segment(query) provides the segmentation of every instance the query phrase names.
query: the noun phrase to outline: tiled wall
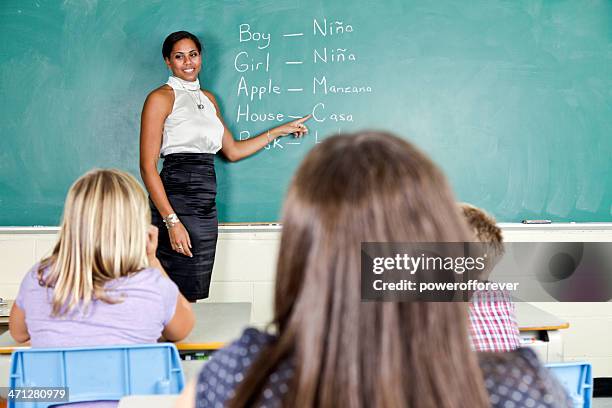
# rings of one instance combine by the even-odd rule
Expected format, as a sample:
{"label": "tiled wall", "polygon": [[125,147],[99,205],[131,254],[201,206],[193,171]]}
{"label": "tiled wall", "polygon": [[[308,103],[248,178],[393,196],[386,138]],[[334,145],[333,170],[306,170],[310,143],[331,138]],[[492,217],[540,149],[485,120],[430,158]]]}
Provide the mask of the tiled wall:
{"label": "tiled wall", "polygon": [[[242,227],[224,227],[220,231],[210,302],[252,302],[251,324],[263,327],[271,318],[275,263],[278,252],[280,233],[278,228]],[[566,360],[584,360],[594,363],[594,376],[612,376],[612,302],[606,303],[540,303],[535,305],[570,322],[570,328],[563,331]],[[0,230],[0,297],[14,298],[23,275],[34,263],[50,250],[55,240],[56,230],[13,230]],[[600,226],[596,228],[583,228],[579,226],[555,227],[530,227],[502,224],[506,240],[535,242],[544,241],[612,241],[612,226]]]}
{"label": "tiled wall", "polygon": [[[238,229],[229,229],[220,232],[217,248],[216,260],[213,272],[213,281],[211,285],[209,302],[248,302],[252,304],[251,324],[262,326],[268,322],[272,313],[271,306],[275,266],[280,234],[279,229],[263,231]],[[12,233],[9,229],[0,230],[0,297],[10,299],[16,296],[22,277],[36,262],[49,253],[55,243],[57,229],[46,228],[42,231],[22,229]]]}

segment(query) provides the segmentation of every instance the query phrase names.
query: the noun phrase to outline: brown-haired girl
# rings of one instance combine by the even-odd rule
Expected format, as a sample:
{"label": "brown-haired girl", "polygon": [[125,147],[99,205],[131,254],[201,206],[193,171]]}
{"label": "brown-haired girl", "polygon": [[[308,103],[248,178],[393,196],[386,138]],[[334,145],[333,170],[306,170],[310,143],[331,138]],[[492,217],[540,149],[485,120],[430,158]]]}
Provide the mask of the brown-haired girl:
{"label": "brown-haired girl", "polygon": [[218,352],[203,368],[196,385],[191,385],[183,395],[183,406],[350,407],[422,407],[435,408],[524,407],[571,407],[561,387],[538,362],[532,351],[521,350],[501,356],[478,355],[469,348],[465,304],[425,302],[361,302],[360,249],[362,242],[466,242],[473,238],[459,214],[451,191],[441,171],[423,154],[406,141],[385,133],[362,132],[356,134],[332,137],[315,147],[300,166],[290,187],[284,209],[282,236],[277,267],[273,326],[274,335],[247,328],[240,339]]}

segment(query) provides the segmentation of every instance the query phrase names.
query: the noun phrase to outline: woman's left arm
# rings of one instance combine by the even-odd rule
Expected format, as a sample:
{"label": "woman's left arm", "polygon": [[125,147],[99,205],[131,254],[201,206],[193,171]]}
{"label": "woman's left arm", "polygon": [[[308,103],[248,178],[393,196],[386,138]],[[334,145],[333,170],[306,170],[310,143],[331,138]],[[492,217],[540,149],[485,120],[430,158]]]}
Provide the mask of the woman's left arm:
{"label": "woman's left arm", "polygon": [[224,127],[224,131],[221,150],[229,161],[237,161],[249,156],[257,152],[276,139],[284,135],[293,134],[297,137],[301,137],[309,131],[304,124],[312,115],[306,116],[271,129],[257,136],[244,140],[239,141],[235,140],[223,120],[219,106],[213,94],[205,90],[203,91],[215,106],[217,115]]}

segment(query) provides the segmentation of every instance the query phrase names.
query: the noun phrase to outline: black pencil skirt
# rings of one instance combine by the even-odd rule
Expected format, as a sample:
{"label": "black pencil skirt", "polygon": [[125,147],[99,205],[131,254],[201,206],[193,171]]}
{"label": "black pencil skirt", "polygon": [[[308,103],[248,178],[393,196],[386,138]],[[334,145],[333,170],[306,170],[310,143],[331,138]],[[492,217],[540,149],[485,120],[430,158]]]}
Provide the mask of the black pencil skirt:
{"label": "black pencil skirt", "polygon": [[158,211],[151,201],[152,222],[159,230],[159,237],[157,256],[169,276],[177,285],[188,301],[208,298],[218,234],[218,223],[216,207],[216,176],[214,166],[214,154],[200,153],[175,153],[165,157],[160,175],[167,196],[173,209],[190,235],[192,258],[172,250],[168,232]]}

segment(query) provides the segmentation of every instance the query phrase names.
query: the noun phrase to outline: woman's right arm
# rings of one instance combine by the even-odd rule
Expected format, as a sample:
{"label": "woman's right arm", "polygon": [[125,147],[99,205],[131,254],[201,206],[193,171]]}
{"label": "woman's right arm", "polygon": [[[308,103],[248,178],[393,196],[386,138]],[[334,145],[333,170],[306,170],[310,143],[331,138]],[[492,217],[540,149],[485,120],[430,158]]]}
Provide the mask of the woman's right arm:
{"label": "woman's right arm", "polygon": [[[174,211],[169,201],[160,177],[157,171],[157,167],[161,146],[164,122],[172,110],[173,100],[173,94],[160,88],[149,94],[144,104],[141,119],[140,142],[140,170],[141,176],[153,202],[162,217],[166,217]],[[185,255],[192,256],[189,236],[183,225],[179,223],[172,228],[170,232],[170,240],[173,250],[177,250],[178,246],[182,246]]]}
{"label": "woman's right arm", "polygon": [[146,99],[143,108],[141,118],[140,141],[140,173],[153,202],[160,213],[164,217],[174,212],[167,197],[160,177],[157,171],[157,167],[162,139],[164,123],[172,108],[172,102],[163,90],[159,89],[150,93]]}
{"label": "woman's right arm", "polygon": [[14,303],[11,310],[9,318],[9,330],[11,335],[15,341],[19,343],[23,343],[31,339],[30,337],[25,320],[25,312]]}

